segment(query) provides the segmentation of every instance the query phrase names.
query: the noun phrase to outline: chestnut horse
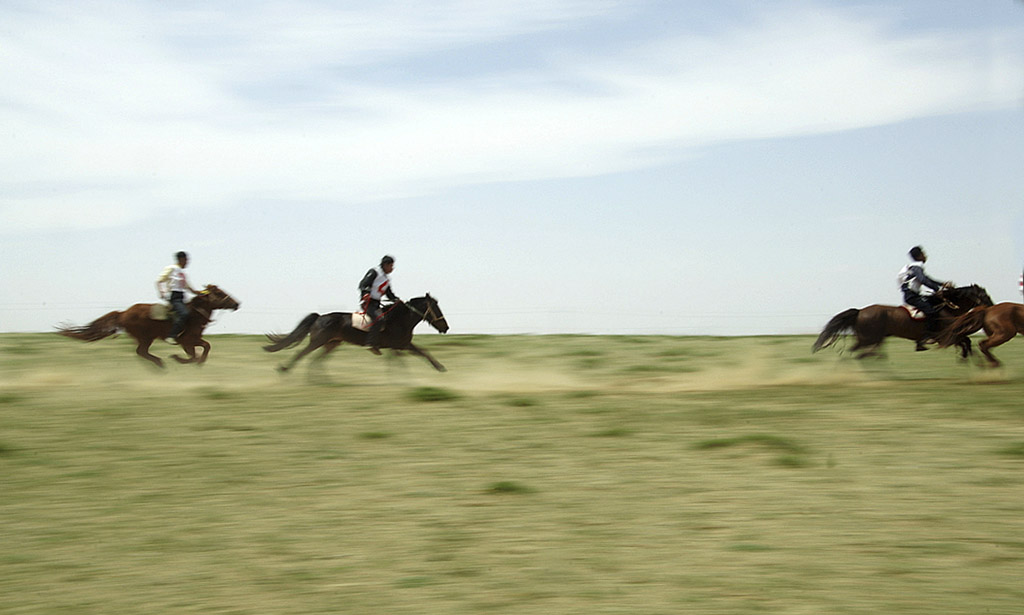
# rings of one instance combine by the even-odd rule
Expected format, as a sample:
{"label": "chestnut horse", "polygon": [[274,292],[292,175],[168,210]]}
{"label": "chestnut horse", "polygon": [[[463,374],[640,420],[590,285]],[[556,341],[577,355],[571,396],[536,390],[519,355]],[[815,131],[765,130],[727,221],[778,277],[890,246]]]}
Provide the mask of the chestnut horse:
{"label": "chestnut horse", "polygon": [[[279,371],[286,372],[306,355],[323,346],[324,350],[315,360],[321,360],[343,342],[361,346],[366,345],[367,333],[353,326],[352,313],[335,312],[323,315],[312,313],[305,317],[291,333],[286,335],[268,334],[267,337],[272,343],[263,347],[267,352],[275,352],[297,345],[309,335],[309,344],[285,364],[278,367]],[[428,352],[412,344],[412,332],[415,326],[424,320],[442,334],[448,331],[448,324],[436,300],[428,295],[395,304],[386,310],[382,316],[382,328],[380,338],[380,347],[401,351],[408,351],[424,358],[438,371],[445,371],[445,367],[435,360]]]}
{"label": "chestnut horse", "polygon": [[[166,338],[171,333],[172,321],[168,319],[155,319],[150,315],[154,304],[136,304],[123,311],[112,311],[84,326],[63,326],[58,328],[58,334],[90,342],[97,341],[124,331],[138,342],[136,354],[162,368],[164,364],[162,360],[148,351],[154,340]],[[176,355],[172,357],[180,363],[205,363],[210,350],[210,344],[202,338],[203,331],[210,321],[212,312],[219,309],[237,310],[241,304],[216,286],[209,285],[188,303],[188,315],[183,331],[176,339],[189,358],[183,358]],[[196,357],[195,346],[203,347],[203,353]]]}
{"label": "chestnut horse", "polygon": [[[887,336],[896,336],[912,340],[921,340],[926,336],[925,321],[913,319],[903,306],[876,305],[858,309],[852,308],[836,315],[830,320],[813,345],[813,352],[830,346],[846,333],[851,331],[857,340],[851,351],[864,350],[856,358],[878,354],[878,349]],[[991,306],[992,302],[986,290],[978,285],[939,290],[930,299],[939,310],[939,322],[941,327],[949,326],[955,318],[978,306]],[[965,359],[970,352],[970,341],[966,336],[957,342]]]}
{"label": "chestnut horse", "polygon": [[975,332],[983,329],[988,337],[977,344],[979,348],[992,367],[999,367],[1002,363],[991,353],[991,349],[1010,340],[1019,333],[1024,334],[1024,304],[1004,302],[990,307],[978,307],[959,317],[945,330],[938,340],[940,347],[960,344]]}

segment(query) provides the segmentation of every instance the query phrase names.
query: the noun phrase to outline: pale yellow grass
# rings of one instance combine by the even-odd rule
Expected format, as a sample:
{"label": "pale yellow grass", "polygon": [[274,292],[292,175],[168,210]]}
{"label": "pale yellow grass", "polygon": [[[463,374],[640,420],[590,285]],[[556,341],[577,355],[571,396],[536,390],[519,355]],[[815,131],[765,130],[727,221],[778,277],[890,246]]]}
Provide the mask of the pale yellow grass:
{"label": "pale yellow grass", "polygon": [[256,337],[214,337],[210,363],[202,368],[173,365],[160,374],[137,359],[124,339],[88,345],[54,336],[0,335],[0,613],[358,613],[379,614],[540,613],[850,613],[1018,613],[1024,601],[1024,410],[1024,354],[1010,344],[1001,355],[1009,366],[996,375],[956,362],[951,352],[912,353],[909,342],[890,344],[890,360],[862,364],[828,353],[810,356],[811,338],[420,337],[449,371],[439,374],[418,358],[387,359],[342,346],[319,370],[303,364],[284,378],[272,368],[285,357],[263,353]]}

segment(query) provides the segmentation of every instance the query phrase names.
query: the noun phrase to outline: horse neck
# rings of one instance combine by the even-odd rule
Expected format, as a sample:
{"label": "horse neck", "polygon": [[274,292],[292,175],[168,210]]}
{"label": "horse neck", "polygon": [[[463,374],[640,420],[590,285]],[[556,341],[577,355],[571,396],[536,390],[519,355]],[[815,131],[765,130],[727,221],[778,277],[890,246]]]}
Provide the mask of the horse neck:
{"label": "horse neck", "polygon": [[984,304],[983,299],[975,292],[971,292],[971,287],[959,287],[946,292],[941,298],[940,305],[945,301],[957,307],[949,311],[957,314],[965,313],[971,309]]}
{"label": "horse neck", "polygon": [[191,312],[203,319],[204,322],[209,322],[212,317],[213,309],[208,303],[203,296],[196,296],[190,301],[188,305]]}
{"label": "horse neck", "polygon": [[426,302],[425,298],[415,298],[397,305],[395,309],[401,309],[401,313],[397,314],[403,322],[407,322],[412,328],[425,318],[423,315],[426,309]]}

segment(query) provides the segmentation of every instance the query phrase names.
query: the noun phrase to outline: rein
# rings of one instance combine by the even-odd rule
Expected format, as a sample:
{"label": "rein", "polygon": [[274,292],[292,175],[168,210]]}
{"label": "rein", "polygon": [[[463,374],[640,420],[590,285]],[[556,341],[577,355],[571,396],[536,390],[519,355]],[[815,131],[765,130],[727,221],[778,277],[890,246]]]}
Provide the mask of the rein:
{"label": "rein", "polygon": [[429,301],[426,311],[422,312],[415,308],[407,302],[403,304],[411,311],[416,314],[422,319],[428,322],[432,326],[436,326],[436,322],[442,319],[433,313],[433,306]]}

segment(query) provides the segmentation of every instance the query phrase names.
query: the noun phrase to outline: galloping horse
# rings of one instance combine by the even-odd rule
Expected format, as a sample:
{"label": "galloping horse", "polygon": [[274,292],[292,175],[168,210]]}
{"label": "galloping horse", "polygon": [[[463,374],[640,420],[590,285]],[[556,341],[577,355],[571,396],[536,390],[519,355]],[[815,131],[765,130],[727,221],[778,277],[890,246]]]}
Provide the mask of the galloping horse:
{"label": "galloping horse", "polygon": [[[860,309],[852,308],[838,314],[830,320],[813,345],[813,352],[830,346],[846,333],[852,331],[857,341],[850,351],[864,350],[857,358],[876,354],[885,337],[896,336],[912,340],[921,340],[926,334],[924,320],[914,320],[905,307],[874,304]],[[986,290],[977,285],[939,290],[932,298],[933,303],[939,310],[939,322],[944,327],[948,326],[955,318],[978,306],[991,306],[992,302]],[[970,352],[970,340],[965,336],[958,344],[965,359]]]}
{"label": "galloping horse", "polygon": [[991,348],[998,346],[1008,341],[1020,333],[1024,333],[1024,305],[1016,303],[1004,302],[990,307],[978,307],[957,318],[939,337],[939,346],[943,348],[952,345],[961,345],[965,339],[969,345],[968,336],[983,328],[987,337],[979,342],[978,346],[993,368],[1002,364],[991,352]]}
{"label": "galloping horse", "polygon": [[[63,326],[57,329],[59,334],[89,342],[97,341],[124,331],[138,342],[136,354],[162,368],[164,364],[162,360],[148,351],[154,340],[166,338],[171,333],[172,321],[168,319],[157,319],[151,316],[155,304],[136,304],[123,311],[112,311],[84,326]],[[222,309],[237,310],[241,304],[216,286],[208,285],[187,304],[189,313],[183,330],[177,339],[188,358],[176,356],[171,357],[180,363],[205,363],[210,350],[210,344],[202,338],[202,333],[211,320],[213,310]],[[195,346],[203,347],[203,355],[196,357]]]}
{"label": "galloping horse", "polygon": [[[335,312],[326,314],[311,313],[301,321],[294,331],[287,335],[268,334],[267,337],[272,343],[263,347],[267,352],[274,352],[289,348],[301,342],[307,335],[311,338],[309,344],[288,362],[278,367],[279,371],[287,371],[306,355],[323,346],[324,350],[315,360],[321,360],[343,342],[362,346],[366,344],[367,333],[353,326],[353,313]],[[412,343],[412,331],[417,324],[424,320],[443,335],[449,328],[445,318],[436,300],[428,294],[392,306],[384,313],[379,347],[402,351],[409,351],[428,360],[439,371],[445,371],[444,367],[427,352]]]}

